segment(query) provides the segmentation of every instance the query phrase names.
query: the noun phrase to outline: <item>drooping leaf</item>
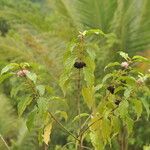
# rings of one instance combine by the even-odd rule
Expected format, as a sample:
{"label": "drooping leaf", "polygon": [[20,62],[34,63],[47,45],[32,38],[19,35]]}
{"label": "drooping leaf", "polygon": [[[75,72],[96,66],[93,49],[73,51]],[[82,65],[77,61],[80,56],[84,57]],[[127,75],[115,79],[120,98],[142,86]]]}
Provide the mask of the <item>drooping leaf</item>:
{"label": "drooping leaf", "polygon": [[120,132],[121,127],[121,123],[119,118],[115,116],[114,115],[111,119],[111,123],[113,132],[113,136],[114,136]]}
{"label": "drooping leaf", "polygon": [[87,86],[91,86],[94,85],[95,79],[95,77],[92,71],[88,68],[84,68],[83,70],[84,78],[85,82],[86,81]]}
{"label": "drooping leaf", "polygon": [[139,119],[140,115],[141,117],[142,111],[142,102],[139,100],[135,100],[137,99],[133,100],[133,101],[135,112],[137,115],[137,119]]}
{"label": "drooping leaf", "polygon": [[146,99],[145,98],[141,98],[141,100],[145,109],[146,109],[147,115],[147,120],[149,118],[150,112],[150,106]]}
{"label": "drooping leaf", "polygon": [[45,98],[44,97],[40,97],[37,101],[39,114],[42,115],[44,115],[48,108],[48,100]]}
{"label": "drooping leaf", "polygon": [[90,137],[92,144],[93,145],[95,150],[104,150],[105,145],[104,144],[102,140],[101,134],[97,131],[96,133],[96,131],[92,131],[91,133],[90,131]]}
{"label": "drooping leaf", "polygon": [[95,79],[93,72],[91,72],[91,70],[87,68],[84,68],[83,70],[84,78],[87,84],[87,86],[91,86],[94,85],[94,77]]}
{"label": "drooping leaf", "polygon": [[[77,58],[78,57],[74,54],[70,52],[71,51],[73,51],[69,49],[69,53],[69,55],[65,56],[64,67],[65,67],[63,72],[61,76],[60,75],[59,84],[65,96],[66,94],[67,86],[69,82],[68,82],[70,77],[72,73],[72,69],[74,66],[75,61]],[[70,48],[72,48],[71,46]]]}
{"label": "drooping leaf", "polygon": [[63,92],[64,96],[66,95],[67,86],[68,86],[69,79],[72,73],[71,72],[67,73],[69,72],[63,72],[61,76],[60,77],[59,84]]}
{"label": "drooping leaf", "polygon": [[85,57],[87,58],[84,58],[83,62],[84,61],[86,65],[87,66],[83,68],[84,79],[86,82],[88,87],[89,86],[93,86],[94,84],[95,76],[94,78],[95,65],[94,61],[89,57]]}
{"label": "drooping leaf", "polygon": [[20,102],[18,104],[18,112],[19,116],[21,116],[27,107],[32,101],[33,98],[30,96],[29,96],[25,98],[20,100]]}
{"label": "drooping leaf", "polygon": [[96,57],[95,51],[92,49],[87,48],[87,50],[86,50],[89,55],[90,58],[94,61]]}
{"label": "drooping leaf", "polygon": [[35,73],[29,72],[28,71],[27,76],[28,78],[35,83],[36,83],[37,79],[37,75]]}
{"label": "drooping leaf", "polygon": [[35,127],[35,122],[37,115],[37,107],[36,107],[31,111],[33,112],[30,112],[29,116],[28,116],[26,124],[29,131]]}
{"label": "drooping leaf", "polygon": [[49,123],[44,129],[43,140],[48,146],[49,141],[50,143],[50,138],[52,127],[52,123]]}
{"label": "drooping leaf", "polygon": [[94,73],[95,69],[95,63],[93,59],[88,56],[83,59],[86,64],[86,67],[89,68],[90,71]]}
{"label": "drooping leaf", "polygon": [[0,83],[1,83],[6,79],[7,79],[12,76],[14,75],[11,73],[7,73],[5,74],[0,75]]}
{"label": "drooping leaf", "polygon": [[64,121],[67,121],[68,117],[67,113],[64,111],[56,111],[55,115],[56,114],[60,114],[59,115],[66,120]]}
{"label": "drooping leaf", "polygon": [[52,95],[53,93],[54,95],[54,90],[51,86],[47,85],[45,87],[45,91]]}
{"label": "drooping leaf", "polygon": [[102,81],[102,83],[106,82],[106,80],[112,77],[112,73],[108,73],[110,74],[106,74]]}
{"label": "drooping leaf", "polygon": [[132,119],[128,117],[125,119],[125,121],[127,126],[128,134],[129,134],[133,131],[133,127],[134,123],[133,119]]}
{"label": "drooping leaf", "polygon": [[127,87],[128,88],[125,88],[124,96],[127,100],[130,96],[130,92],[131,94],[132,88],[131,87]]}
{"label": "drooping leaf", "polygon": [[105,144],[110,141],[111,129],[111,125],[109,120],[104,118],[103,120],[102,118],[102,133],[103,139]]}
{"label": "drooping leaf", "polygon": [[43,85],[39,85],[37,86],[36,87],[37,91],[39,92],[40,96],[43,96],[45,92],[45,86]]}
{"label": "drooping leaf", "polygon": [[138,56],[133,56],[133,58],[132,58],[134,62],[150,62],[150,60],[142,56],[140,56],[136,55]]}
{"label": "drooping leaf", "polygon": [[89,116],[90,115],[86,113],[82,113],[74,117],[73,121],[72,122],[78,121],[80,118]]}
{"label": "drooping leaf", "polygon": [[107,101],[105,100],[101,100],[99,103],[98,108],[98,112],[101,114],[105,113],[106,109],[107,111],[107,107],[106,104],[107,106]]}
{"label": "drooping leaf", "polygon": [[84,99],[85,102],[89,108],[90,110],[92,108],[95,102],[94,95],[94,87],[84,87],[82,90],[82,95]]}
{"label": "drooping leaf", "polygon": [[127,84],[131,86],[135,86],[136,82],[136,79],[134,77],[130,76],[122,76],[117,78],[120,80],[122,80],[126,81]]}
{"label": "drooping leaf", "polygon": [[103,69],[105,70],[110,67],[119,66],[121,64],[118,62],[112,62],[114,63],[110,63]]}
{"label": "drooping leaf", "polygon": [[99,84],[95,86],[95,92],[99,90],[103,87],[103,84]]}
{"label": "drooping leaf", "polygon": [[17,86],[12,87],[10,94],[11,97],[16,97],[16,96],[19,92],[20,91],[23,89],[24,89],[25,83],[23,83],[25,82],[21,83]]}
{"label": "drooping leaf", "polygon": [[4,67],[1,71],[1,75],[13,69],[15,69],[19,68],[19,65],[16,63],[10,63],[10,64]]}
{"label": "drooping leaf", "polygon": [[113,112],[117,115],[115,116],[119,116],[123,119],[127,117],[126,116],[128,115],[128,108],[129,104],[127,100],[124,100],[120,102],[119,107]]}
{"label": "drooping leaf", "polygon": [[69,57],[68,57],[64,63],[65,71],[66,69],[69,73],[70,72],[74,65],[75,61],[77,58],[77,56],[73,54]]}
{"label": "drooping leaf", "polygon": [[118,86],[117,89],[116,87],[114,93],[116,93],[120,91],[122,91],[126,88],[122,86]]}

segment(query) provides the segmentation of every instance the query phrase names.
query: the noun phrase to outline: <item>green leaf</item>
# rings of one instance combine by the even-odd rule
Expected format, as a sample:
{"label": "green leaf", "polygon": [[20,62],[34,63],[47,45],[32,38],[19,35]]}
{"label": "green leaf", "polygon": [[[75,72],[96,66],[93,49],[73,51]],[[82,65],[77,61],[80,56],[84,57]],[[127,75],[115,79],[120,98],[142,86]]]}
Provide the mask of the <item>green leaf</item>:
{"label": "green leaf", "polygon": [[102,115],[106,113],[105,112],[107,111],[107,101],[104,99],[102,99],[99,103],[97,108],[98,112]]}
{"label": "green leaf", "polygon": [[71,43],[70,41],[67,47],[67,50],[64,56],[64,60],[66,60],[66,58],[71,57],[68,55],[71,55],[74,50],[75,46],[76,48],[77,43],[77,39],[75,38],[74,37],[71,41]]}
{"label": "green leaf", "polygon": [[86,67],[83,68],[84,79],[86,82],[88,87],[89,86],[93,86],[95,78],[94,74],[95,68],[95,64],[94,59],[93,61],[90,57],[86,57],[82,60],[86,63]]}
{"label": "green leaf", "polygon": [[116,95],[117,92],[122,91],[126,88],[122,86],[118,86],[117,89],[116,87],[114,92]]}
{"label": "green leaf", "polygon": [[34,73],[30,72],[28,72],[27,75],[28,78],[35,83],[36,83],[37,77],[38,76]]}
{"label": "green leaf", "polygon": [[86,80],[87,86],[90,86],[94,85],[94,81],[95,77],[93,73],[92,71],[91,73],[91,70],[85,67],[83,70],[84,78],[85,82]]}
{"label": "green leaf", "polygon": [[132,101],[134,105],[135,112],[137,115],[137,120],[138,120],[142,113],[142,102],[139,100],[132,100]]}
{"label": "green leaf", "polygon": [[125,80],[128,85],[135,86],[136,82],[136,79],[134,77],[130,76],[122,76],[117,79],[121,80]]}
{"label": "green leaf", "polygon": [[127,100],[124,100],[120,102],[119,106],[114,112],[116,116],[120,116],[122,119],[126,118],[126,117],[128,114],[128,107],[129,105]]}
{"label": "green leaf", "polygon": [[35,122],[37,115],[37,107],[36,107],[31,111],[33,112],[30,112],[29,116],[28,116],[26,124],[29,131],[31,131],[31,128],[32,130],[35,126]]}
{"label": "green leaf", "polygon": [[84,100],[88,106],[90,110],[94,105],[95,101],[94,96],[94,91],[95,93],[94,87],[84,87],[82,90],[82,95],[84,99]]}
{"label": "green leaf", "polygon": [[42,115],[44,115],[47,110],[48,110],[48,105],[49,107],[48,102],[49,101],[45,98],[44,97],[40,97],[37,101],[39,114]]}
{"label": "green leaf", "polygon": [[147,120],[149,118],[150,112],[150,106],[146,99],[145,98],[141,98],[141,100],[145,109],[146,109],[147,115]]}
{"label": "green leaf", "polygon": [[10,64],[4,67],[1,71],[1,75],[11,70],[19,68],[19,65],[16,63],[10,63]]}
{"label": "green leaf", "polygon": [[119,118],[115,116],[114,115],[111,119],[111,124],[113,131],[113,136],[117,136],[115,135],[118,134],[120,131],[121,127],[121,123]]}
{"label": "green leaf", "polygon": [[21,99],[19,103],[18,104],[18,112],[19,116],[21,116],[25,110],[27,106],[31,103],[33,98],[30,96],[26,97],[25,99]]}
{"label": "green leaf", "polygon": [[120,56],[122,56],[125,60],[129,61],[127,60],[130,60],[130,58],[127,53],[121,51],[119,52]]}
{"label": "green leaf", "polygon": [[10,95],[12,97],[16,97],[16,95],[17,95],[19,91],[23,90],[23,89],[25,85],[24,81],[23,83],[21,83],[17,86],[13,86],[11,90]]}
{"label": "green leaf", "polygon": [[45,92],[45,86],[43,85],[39,85],[37,86],[36,87],[37,91],[39,92],[40,96],[43,96]]}
{"label": "green leaf", "polygon": [[143,150],[150,150],[150,146],[143,146]]}
{"label": "green leaf", "polygon": [[92,131],[91,133],[90,131],[90,136],[91,142],[94,147],[94,150],[104,150],[104,146],[105,146],[102,139],[102,136],[99,131]]}
{"label": "green leaf", "polygon": [[95,63],[93,59],[88,56],[86,57],[82,60],[86,63],[86,67],[84,68],[88,68],[93,74],[95,70]]}
{"label": "green leaf", "polygon": [[125,121],[125,122],[127,126],[128,134],[130,134],[133,130],[134,121],[130,118],[128,116]]}
{"label": "green leaf", "polygon": [[54,114],[55,113],[59,110],[60,111],[65,111],[65,113],[68,109],[68,105],[65,99],[58,97],[49,97],[50,100],[48,102],[48,106],[52,114],[53,113]]}
{"label": "green leaf", "polygon": [[114,63],[110,63],[103,69],[105,70],[110,67],[119,66],[120,66],[120,63],[118,62],[112,62]]}
{"label": "green leaf", "polygon": [[46,93],[47,91],[50,95],[54,94],[54,90],[51,86],[47,85],[45,87]]}
{"label": "green leaf", "polygon": [[91,30],[86,30],[82,33],[84,36],[87,35],[95,34],[100,35],[105,35],[105,34],[102,30],[98,29],[89,29]]}
{"label": "green leaf", "polygon": [[133,58],[132,58],[134,62],[150,62],[150,60],[142,56],[140,56],[136,55],[138,56],[133,56]]}
{"label": "green leaf", "polygon": [[0,83],[1,83],[6,79],[14,75],[11,73],[6,73],[8,74],[4,74],[0,75]]}
{"label": "green leaf", "polygon": [[69,73],[71,70],[74,66],[75,61],[77,58],[77,56],[73,54],[69,57],[68,57],[64,63],[65,69],[65,71],[66,69]]}
{"label": "green leaf", "polygon": [[20,63],[21,68],[31,67],[30,66],[30,64],[26,62],[22,62],[24,63]]}
{"label": "green leaf", "polygon": [[110,74],[106,74],[102,81],[102,83],[106,82],[107,79],[111,78],[113,74],[109,73]]}
{"label": "green leaf", "polygon": [[66,93],[66,92],[69,81],[69,79],[72,73],[71,72],[67,73],[69,72],[63,72],[61,76],[60,77],[59,81],[59,85],[61,88],[65,97]]}
{"label": "green leaf", "polygon": [[39,128],[38,131],[38,140],[40,145],[44,144],[43,143],[43,128]]}
{"label": "green leaf", "polygon": [[127,87],[128,88],[125,88],[124,96],[127,100],[130,96],[130,92],[131,94],[132,88],[131,87]]}
{"label": "green leaf", "polygon": [[86,113],[82,113],[74,117],[73,121],[72,122],[78,121],[80,118],[89,116],[90,115]]}
{"label": "green leaf", "polygon": [[64,95],[66,95],[67,86],[69,82],[69,79],[72,73],[72,69],[74,66],[74,64],[77,58],[77,56],[69,51],[68,50],[68,54],[66,54],[64,62],[64,67],[65,67],[63,72],[62,75],[61,75],[59,80],[59,84],[62,90]]}
{"label": "green leaf", "polygon": [[107,119],[103,119],[102,122],[102,133],[103,139],[105,143],[105,144],[109,141],[110,141],[111,127],[110,121]]}
{"label": "green leaf", "polygon": [[103,84],[99,84],[95,86],[95,92],[99,90],[103,87]]}
{"label": "green leaf", "polygon": [[68,118],[68,117],[67,113],[64,111],[56,111],[55,115],[56,114],[60,114],[61,117],[65,119],[66,122]]}
{"label": "green leaf", "polygon": [[88,49],[86,50],[89,55],[90,58],[94,61],[96,57],[95,51],[91,49],[86,48]]}

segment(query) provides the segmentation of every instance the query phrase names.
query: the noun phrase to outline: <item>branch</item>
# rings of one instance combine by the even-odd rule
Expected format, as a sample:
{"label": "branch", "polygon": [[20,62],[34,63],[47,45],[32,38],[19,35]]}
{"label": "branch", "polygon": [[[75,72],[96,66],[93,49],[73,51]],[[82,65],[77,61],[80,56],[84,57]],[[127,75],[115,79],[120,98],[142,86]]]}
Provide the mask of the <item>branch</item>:
{"label": "branch", "polygon": [[[88,126],[84,131],[79,134],[82,135],[92,126],[103,118],[104,117],[101,117],[95,121]],[[112,113],[119,107],[117,106],[110,112]]]}
{"label": "branch", "polygon": [[[76,137],[62,125],[55,117],[50,111],[49,114],[53,119],[54,121],[55,119],[55,122],[61,126],[66,132],[78,141],[81,141]],[[38,96],[40,96],[38,92],[37,92],[32,84],[28,79],[26,76],[24,76],[27,81],[33,92],[34,93]],[[21,67],[21,69],[22,69],[22,68]]]}
{"label": "branch", "polygon": [[71,144],[76,144],[73,142],[68,142],[70,143],[66,143],[62,148],[64,150],[65,148],[66,147]]}
{"label": "branch", "polygon": [[81,131],[83,129],[88,121],[91,117],[91,115],[89,115],[89,116],[82,125],[81,127]]}
{"label": "branch", "polygon": [[8,145],[0,133],[0,137],[7,148],[9,150],[10,150],[9,146]]}
{"label": "branch", "polygon": [[50,115],[56,123],[60,125],[65,131],[75,139],[80,142],[80,140],[76,137],[68,130],[59,122],[51,112],[49,112]]}
{"label": "branch", "polygon": [[[78,74],[77,88],[78,92],[77,95],[77,107],[79,118],[80,118],[81,111],[80,106],[80,94],[81,90],[80,79],[81,81],[80,76],[80,68]],[[81,119],[79,119],[79,128],[81,128]]]}
{"label": "branch", "polygon": [[89,125],[84,131],[79,134],[82,135],[92,126],[97,122],[101,120],[103,117],[100,118]]}

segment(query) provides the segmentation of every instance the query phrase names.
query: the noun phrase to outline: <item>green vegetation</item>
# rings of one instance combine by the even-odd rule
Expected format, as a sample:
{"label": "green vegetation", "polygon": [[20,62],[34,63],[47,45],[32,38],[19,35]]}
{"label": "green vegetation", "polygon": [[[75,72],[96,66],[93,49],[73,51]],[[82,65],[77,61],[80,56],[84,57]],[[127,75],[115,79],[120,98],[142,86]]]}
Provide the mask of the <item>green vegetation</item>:
{"label": "green vegetation", "polygon": [[10,149],[15,150],[47,150],[60,150],[64,149],[73,150],[93,149],[98,150],[104,149],[119,150],[145,150],[149,149],[150,139],[149,119],[150,79],[149,65],[150,31],[150,0],[92,0],[59,0],[41,0],[0,0],[0,65],[1,71],[0,82],[1,84],[0,89],[1,93],[0,98],[0,150]]}

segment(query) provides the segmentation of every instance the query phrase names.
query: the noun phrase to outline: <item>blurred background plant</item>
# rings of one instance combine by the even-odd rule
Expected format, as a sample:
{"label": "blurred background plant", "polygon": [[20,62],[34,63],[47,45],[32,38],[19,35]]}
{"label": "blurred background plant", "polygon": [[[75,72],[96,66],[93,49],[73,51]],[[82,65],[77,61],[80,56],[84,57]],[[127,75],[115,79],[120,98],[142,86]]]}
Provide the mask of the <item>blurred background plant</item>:
{"label": "blurred background plant", "polygon": [[[105,65],[111,61],[119,59],[116,54],[117,51],[123,50],[129,53],[131,56],[137,53],[139,53],[150,59],[150,0],[78,0],[42,0],[44,1],[36,0],[0,0],[0,30],[1,34],[0,39],[0,68],[3,68],[7,64],[11,62],[23,62],[21,61],[29,62],[33,67],[37,74],[40,74],[40,78],[53,87],[58,90],[55,92],[62,96],[62,94],[58,85],[58,79],[62,70],[62,57],[66,48],[66,46],[73,36],[77,35],[79,31],[82,31],[86,29],[97,28],[101,29],[106,33],[110,33],[111,39],[106,45],[102,38],[102,40],[95,40],[96,45],[94,48],[96,52],[96,63],[97,65],[95,73],[97,80],[96,82],[100,82],[101,78],[104,74],[103,70]],[[4,81],[4,83],[0,88],[1,93],[0,98],[0,133],[10,147],[14,150],[34,150],[43,149],[38,144],[36,131],[28,132],[25,126],[25,118],[17,118],[17,113],[15,99],[10,97],[11,87],[12,82],[11,79],[9,83]],[[150,125],[146,118],[147,118],[143,112],[143,116],[134,129],[134,135],[129,140],[129,150],[142,150],[144,145],[150,144]],[[66,134],[64,133],[56,126],[56,131],[52,134],[51,149],[61,149],[61,146],[65,144],[68,139]],[[149,93],[142,97],[146,101],[147,111],[149,111],[149,104],[150,94]],[[150,67],[143,64],[138,66],[142,72],[147,72]],[[73,107],[75,102],[71,101],[72,95],[70,94],[67,98],[68,104]],[[68,111],[70,118],[74,116],[74,108],[72,111]],[[2,146],[6,147],[2,140],[0,140],[0,150],[5,149],[1,147]],[[68,128],[73,129],[69,120],[67,123]],[[71,144],[69,149],[72,150],[72,146]],[[56,142],[59,145],[55,147]],[[114,145],[114,150],[117,148]]]}

